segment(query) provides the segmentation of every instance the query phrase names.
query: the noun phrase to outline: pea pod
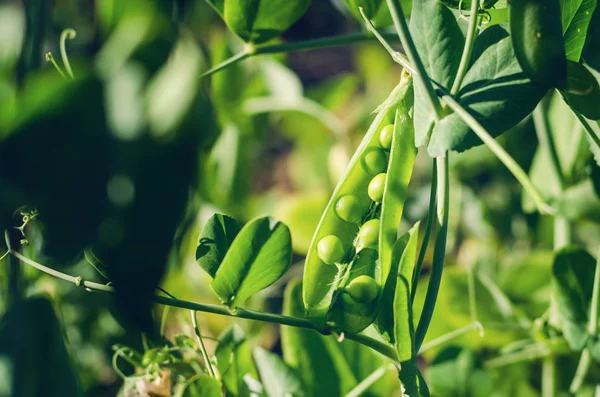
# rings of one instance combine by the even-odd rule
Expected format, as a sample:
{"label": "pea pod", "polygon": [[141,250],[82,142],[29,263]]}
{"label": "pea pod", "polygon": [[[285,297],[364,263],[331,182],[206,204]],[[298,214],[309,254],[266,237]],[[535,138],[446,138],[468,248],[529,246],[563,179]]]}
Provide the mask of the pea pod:
{"label": "pea pod", "polygon": [[[399,223],[416,152],[411,118],[407,115],[412,103],[412,80],[410,74],[404,74],[399,85],[381,108],[337,186],[321,218],[306,258],[303,288],[303,301],[311,320],[320,325],[332,324],[345,331],[358,332],[368,326],[376,315],[382,288],[391,269],[391,249],[396,237],[396,230]],[[387,124],[387,117],[390,112],[396,113],[396,107],[401,111],[395,118],[391,143],[389,142],[390,128]],[[381,249],[390,251],[381,254]],[[378,260],[379,254],[383,260]]]}
{"label": "pea pod", "polygon": [[534,82],[547,87],[563,88],[566,83],[567,73],[567,66],[562,29],[559,0],[512,0],[510,4],[510,23],[511,35],[516,57],[526,75]]}

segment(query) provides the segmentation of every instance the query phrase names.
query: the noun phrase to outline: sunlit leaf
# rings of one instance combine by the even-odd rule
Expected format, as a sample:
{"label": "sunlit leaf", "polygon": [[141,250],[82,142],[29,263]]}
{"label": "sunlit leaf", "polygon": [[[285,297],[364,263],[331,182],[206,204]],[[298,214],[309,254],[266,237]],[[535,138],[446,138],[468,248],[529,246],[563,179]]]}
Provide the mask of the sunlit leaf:
{"label": "sunlit leaf", "polygon": [[289,396],[300,397],[306,395],[302,389],[302,385],[298,377],[291,368],[286,365],[280,357],[259,347],[253,350],[253,355],[260,377],[269,397],[284,397]]}
{"label": "sunlit leaf", "polygon": [[214,214],[205,224],[200,234],[199,239],[198,246],[196,250],[196,258],[199,264],[210,276],[214,278],[221,263],[233,241],[241,229],[239,223],[233,218],[223,214]]}
{"label": "sunlit leaf", "polygon": [[254,219],[244,226],[232,243],[213,279],[211,286],[221,301],[233,307],[242,303],[255,293],[267,287],[280,278],[287,270],[291,264],[292,254],[291,235],[287,226],[269,217]]}

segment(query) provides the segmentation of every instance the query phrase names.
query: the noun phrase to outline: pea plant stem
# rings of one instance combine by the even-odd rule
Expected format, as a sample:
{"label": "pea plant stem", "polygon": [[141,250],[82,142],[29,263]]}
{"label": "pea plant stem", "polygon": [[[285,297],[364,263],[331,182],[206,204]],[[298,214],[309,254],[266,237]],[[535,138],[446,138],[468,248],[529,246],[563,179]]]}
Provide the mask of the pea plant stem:
{"label": "pea plant stem", "polygon": [[556,375],[556,364],[555,359],[552,355],[545,357],[542,361],[542,378],[541,393],[542,397],[554,397],[556,389],[555,381]]}
{"label": "pea plant stem", "polygon": [[[244,50],[237,54],[220,63],[204,73],[202,77],[209,76],[217,72],[251,57],[259,55],[278,53],[284,53],[300,51],[312,50],[330,47],[351,44],[359,42],[372,40],[374,37],[370,32],[362,32],[344,35],[340,35],[298,42],[274,44],[266,44],[255,46],[249,46]],[[381,34],[391,39],[395,38],[393,34],[383,33]]]}
{"label": "pea plant stem", "polygon": [[204,361],[207,369],[210,375],[214,378],[216,377],[215,372],[210,361],[206,348],[203,341],[200,328],[197,321],[196,315],[196,311],[190,310],[191,319],[195,334],[197,343]]}
{"label": "pea plant stem", "polygon": [[453,96],[458,92],[461,87],[463,81],[468,69],[471,57],[473,47],[478,30],[479,20],[478,12],[479,10],[479,1],[472,1],[471,6],[469,24],[466,39],[458,69],[457,74],[450,92]]}
{"label": "pea plant stem", "polygon": [[399,0],[386,0],[394,25],[403,47],[411,64],[416,68],[418,81],[425,89],[426,94],[434,113],[434,118],[437,122],[442,116],[442,109],[439,99],[436,94],[431,81],[428,76],[423,63],[418,53],[415,45],[410,34],[406,19]]}
{"label": "pea plant stem", "polygon": [[[178,299],[170,297],[155,295],[153,299],[155,303],[175,307],[196,311],[252,320],[266,322],[295,327],[309,329],[324,334],[329,334],[336,331],[335,329],[321,329],[317,327],[307,319],[239,308],[233,310],[225,306],[221,305],[200,303]],[[56,278],[73,283],[78,286],[82,286],[89,291],[93,291],[111,293],[116,290],[112,286],[84,280],[80,277],[69,275],[36,262],[26,257],[13,249],[9,245],[9,253],[20,261]],[[397,355],[395,350],[392,346],[362,334],[355,334],[345,333],[344,338],[361,344],[371,348],[396,363],[397,363]]]}
{"label": "pea plant stem", "polygon": [[442,93],[442,97],[445,102],[472,130],[488,147],[496,156],[510,171],[520,183],[527,194],[531,197],[540,213],[545,214],[550,214],[554,212],[552,208],[545,202],[541,194],[532,182],[525,171],[519,165],[474,117],[451,96],[446,93]]}
{"label": "pea plant stem", "polygon": [[419,351],[423,343],[432,318],[439,291],[443,270],[445,255],[448,226],[449,188],[449,179],[448,156],[441,158],[436,158],[437,172],[439,181],[438,184],[438,204],[437,208],[438,226],[438,232],[436,238],[432,268],[423,308],[417,327],[415,334],[415,350]]}
{"label": "pea plant stem", "polygon": [[383,377],[386,373],[394,370],[396,366],[392,365],[387,365],[379,368],[369,375],[352,389],[347,393],[345,397],[358,397],[362,395],[376,382]]}
{"label": "pea plant stem", "polygon": [[427,250],[435,222],[436,201],[437,195],[437,169],[434,158],[432,170],[432,178],[429,202],[429,206],[426,225],[424,238],[421,246],[419,252],[413,275],[411,291],[411,299],[413,303],[416,295],[418,284],[424,260]]}

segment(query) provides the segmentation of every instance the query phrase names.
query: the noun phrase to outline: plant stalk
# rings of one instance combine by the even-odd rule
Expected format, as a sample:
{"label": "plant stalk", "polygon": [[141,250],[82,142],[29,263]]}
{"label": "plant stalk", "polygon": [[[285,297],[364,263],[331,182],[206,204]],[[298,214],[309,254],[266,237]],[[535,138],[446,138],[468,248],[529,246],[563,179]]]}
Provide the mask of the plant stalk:
{"label": "plant stalk", "polygon": [[[153,299],[155,303],[175,307],[202,312],[271,323],[313,330],[322,334],[327,335],[334,332],[341,333],[338,329],[322,329],[317,327],[307,319],[270,313],[256,311],[242,308],[231,309],[226,306],[213,304],[207,304],[181,300],[174,298],[155,295]],[[81,277],[77,277],[69,275],[43,265],[34,261],[9,248],[9,253],[23,263],[27,264],[47,274],[82,287],[89,291],[94,291],[111,293],[115,292],[114,287],[85,280]],[[395,349],[387,344],[362,334],[358,334],[344,333],[345,339],[351,340],[371,348],[386,357],[397,363],[397,355]]]}
{"label": "plant stalk", "polygon": [[479,1],[472,1],[471,6],[469,24],[467,34],[456,77],[450,92],[453,96],[460,90],[462,83],[467,72],[470,63],[472,51],[475,39],[477,36],[479,21],[478,10],[479,12]]}
{"label": "plant stalk", "polygon": [[411,298],[413,305],[415,299],[419,280],[424,260],[427,250],[435,222],[436,201],[437,195],[437,168],[434,158],[433,162],[431,187],[429,201],[429,206],[426,225],[424,238],[421,246],[413,275],[411,291]]}
{"label": "plant stalk", "polygon": [[449,182],[448,155],[442,158],[436,158],[437,170],[439,180],[438,187],[438,204],[437,208],[438,226],[438,232],[436,237],[431,275],[429,281],[425,301],[415,334],[415,350],[419,351],[424,340],[432,318],[440,287],[444,264],[448,226],[449,192]]}
{"label": "plant stalk", "polygon": [[438,97],[436,94],[431,81],[427,73],[410,34],[406,19],[399,0],[386,0],[396,31],[404,49],[410,62],[417,69],[417,79],[424,88],[429,102],[433,110],[434,118],[436,122],[442,117],[443,111]]}
{"label": "plant stalk", "polygon": [[[246,59],[257,55],[279,53],[286,53],[299,51],[312,50],[355,43],[372,40],[374,37],[370,32],[352,33],[351,34],[334,36],[304,41],[298,42],[275,44],[265,44],[247,48],[243,51],[231,57],[202,74],[202,77],[206,77],[230,66],[238,63]],[[381,33],[389,38],[395,38],[395,34]]]}

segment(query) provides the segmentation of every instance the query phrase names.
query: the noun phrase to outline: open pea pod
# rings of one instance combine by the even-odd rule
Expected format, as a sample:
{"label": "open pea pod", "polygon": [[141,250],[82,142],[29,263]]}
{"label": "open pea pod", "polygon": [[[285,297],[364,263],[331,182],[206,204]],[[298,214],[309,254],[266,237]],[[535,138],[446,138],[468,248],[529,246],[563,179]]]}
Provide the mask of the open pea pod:
{"label": "open pea pod", "polygon": [[[359,332],[372,322],[377,312],[380,294],[391,268],[391,252],[406,195],[407,186],[414,163],[415,151],[412,121],[408,115],[412,102],[412,78],[406,73],[398,86],[382,106],[337,186],[325,210],[315,233],[306,259],[304,276],[303,299],[310,319],[320,325],[330,324],[348,332]],[[387,124],[389,111],[395,113],[398,107],[402,113],[395,118],[395,127]],[[383,261],[378,258],[382,249],[390,251],[382,255]],[[386,195],[398,195],[393,200]],[[394,166],[387,164],[395,158]],[[381,232],[384,236],[380,243]]]}

